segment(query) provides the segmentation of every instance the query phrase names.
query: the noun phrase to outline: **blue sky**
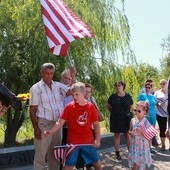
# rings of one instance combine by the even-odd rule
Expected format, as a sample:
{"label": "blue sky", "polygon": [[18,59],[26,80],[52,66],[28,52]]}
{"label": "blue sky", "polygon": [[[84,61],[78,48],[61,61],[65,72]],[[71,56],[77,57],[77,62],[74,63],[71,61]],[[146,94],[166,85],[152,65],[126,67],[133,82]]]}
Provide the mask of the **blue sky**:
{"label": "blue sky", "polygon": [[170,0],[125,0],[125,13],[127,16],[129,20],[130,29],[131,35],[131,44],[132,48],[135,53],[138,62],[142,62],[147,63],[154,66],[158,68],[160,68],[160,59],[165,56],[166,52],[167,51],[162,51],[162,49],[160,46],[161,42],[162,44],[162,39],[166,38],[170,33]]}

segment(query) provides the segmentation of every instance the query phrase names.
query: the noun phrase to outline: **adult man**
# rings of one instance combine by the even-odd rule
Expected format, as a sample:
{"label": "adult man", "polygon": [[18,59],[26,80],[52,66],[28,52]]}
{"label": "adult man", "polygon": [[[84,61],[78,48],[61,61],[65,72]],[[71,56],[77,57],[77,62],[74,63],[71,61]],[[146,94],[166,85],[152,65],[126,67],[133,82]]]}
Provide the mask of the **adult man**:
{"label": "adult man", "polygon": [[[68,91],[68,87],[63,84],[58,82],[56,82],[52,81],[55,70],[55,66],[51,63],[44,63],[41,67],[41,75],[42,79],[37,83],[32,86],[30,90],[31,96],[32,96],[30,100],[30,115],[32,123],[34,130],[34,144],[35,152],[34,161],[34,165],[33,165],[35,170],[46,170],[48,165],[48,170],[54,170],[54,169],[58,170],[60,166],[58,162],[54,159],[53,152],[53,147],[56,145],[60,145],[61,141],[61,131],[59,131],[49,138],[46,138],[43,133],[45,129],[46,130],[50,129],[55,123],[58,119],[62,110],[63,110],[63,104],[61,96],[61,92],[63,96]],[[47,165],[46,162],[46,154],[47,156]]]}

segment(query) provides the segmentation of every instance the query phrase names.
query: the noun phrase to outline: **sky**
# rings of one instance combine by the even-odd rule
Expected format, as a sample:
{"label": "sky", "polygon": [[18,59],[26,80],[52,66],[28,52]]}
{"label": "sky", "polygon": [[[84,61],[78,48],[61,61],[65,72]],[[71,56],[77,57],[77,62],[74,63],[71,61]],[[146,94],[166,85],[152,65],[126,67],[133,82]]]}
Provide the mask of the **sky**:
{"label": "sky", "polygon": [[163,42],[162,39],[166,39],[167,37],[170,33],[170,0],[125,0],[125,13],[128,18],[130,27],[131,39],[131,43],[132,49],[134,52],[136,56],[136,58],[138,62],[147,63],[155,67],[160,68],[160,59],[165,56],[168,52],[161,49],[160,44]]}

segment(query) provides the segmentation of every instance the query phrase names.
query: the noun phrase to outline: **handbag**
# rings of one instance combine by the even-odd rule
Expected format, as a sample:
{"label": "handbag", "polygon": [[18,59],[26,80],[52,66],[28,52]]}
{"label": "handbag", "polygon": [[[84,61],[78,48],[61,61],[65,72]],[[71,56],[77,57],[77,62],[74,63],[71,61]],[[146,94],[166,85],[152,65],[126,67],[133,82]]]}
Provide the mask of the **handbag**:
{"label": "handbag", "polygon": [[130,122],[133,117],[133,113],[129,111],[128,111],[126,115],[126,122],[129,127],[130,123]]}

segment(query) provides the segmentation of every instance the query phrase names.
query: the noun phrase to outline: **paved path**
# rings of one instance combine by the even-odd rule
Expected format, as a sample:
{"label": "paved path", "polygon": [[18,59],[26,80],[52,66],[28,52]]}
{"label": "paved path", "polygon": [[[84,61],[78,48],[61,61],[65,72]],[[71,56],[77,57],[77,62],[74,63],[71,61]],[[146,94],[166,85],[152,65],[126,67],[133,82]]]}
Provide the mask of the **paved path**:
{"label": "paved path", "polygon": [[[125,146],[122,146],[121,149],[121,155],[122,159],[119,161],[115,159],[115,153],[113,148],[107,148],[109,149],[99,151],[99,154],[101,159],[103,170],[128,170],[128,162],[127,155],[128,157],[128,152]],[[159,148],[157,148],[157,153],[153,154],[152,155],[153,161],[153,165],[148,169],[146,170],[170,170],[170,150],[162,151],[161,152]],[[32,166],[24,166],[26,167],[21,167],[13,168],[1,169],[4,170],[33,170]]]}

